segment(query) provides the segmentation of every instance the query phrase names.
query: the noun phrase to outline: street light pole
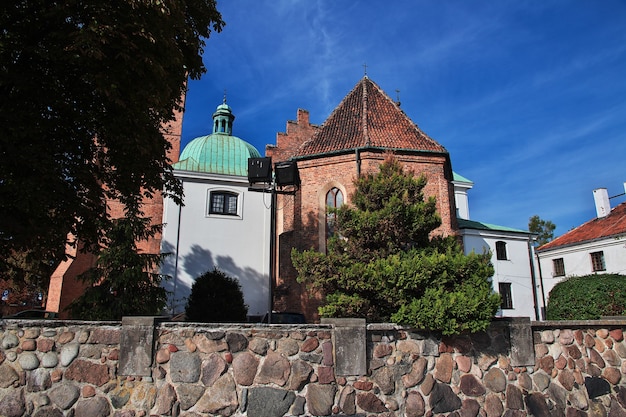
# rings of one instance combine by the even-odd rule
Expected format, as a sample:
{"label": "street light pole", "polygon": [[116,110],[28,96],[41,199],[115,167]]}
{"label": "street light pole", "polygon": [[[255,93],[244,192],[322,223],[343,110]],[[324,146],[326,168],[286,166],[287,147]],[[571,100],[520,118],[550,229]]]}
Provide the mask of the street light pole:
{"label": "street light pole", "polygon": [[[287,194],[294,195],[299,188],[300,184],[300,180],[297,165],[295,161],[287,161],[276,163],[273,176],[271,158],[266,157],[264,158],[248,158],[248,178],[250,186],[248,191],[262,192],[271,194],[270,221],[270,246],[269,250],[270,254],[269,275],[269,300],[268,323],[272,323],[273,301],[273,291],[276,280],[278,259],[277,258],[276,210],[277,202],[277,194]],[[251,187],[257,183],[262,183],[264,187]],[[287,191],[283,191],[282,187],[294,187]],[[276,189],[280,186],[281,190]]]}

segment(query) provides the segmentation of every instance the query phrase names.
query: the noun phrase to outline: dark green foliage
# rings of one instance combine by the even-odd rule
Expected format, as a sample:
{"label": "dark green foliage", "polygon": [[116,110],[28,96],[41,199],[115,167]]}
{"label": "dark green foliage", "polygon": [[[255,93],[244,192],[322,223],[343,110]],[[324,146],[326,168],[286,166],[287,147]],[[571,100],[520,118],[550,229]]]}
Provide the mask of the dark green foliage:
{"label": "dark green foliage", "polygon": [[602,316],[620,316],[626,314],[626,276],[615,274],[594,274],[580,277],[570,277],[554,286],[550,293],[546,312],[547,320],[593,320],[598,319]]}
{"label": "dark green foliage", "polygon": [[159,230],[159,226],[148,227],[147,220],[140,221],[123,218],[114,221],[107,233],[106,245],[98,254],[97,266],[83,274],[80,278],[91,286],[76,300],[69,307],[72,317],[87,320],[120,320],[122,316],[141,315],[160,315],[166,304],[166,290],[160,286],[163,276],[155,272],[160,264],[164,255],[138,253],[136,242],[147,239]]}
{"label": "dark green foliage", "polygon": [[396,160],[389,160],[382,164],[378,173],[366,175],[356,181],[356,191],[352,198],[353,206],[345,205],[336,210],[336,234],[329,240],[327,254],[311,251],[292,251],[292,258],[300,282],[306,283],[312,291],[320,291],[325,297],[325,302],[318,312],[324,317],[365,317],[369,322],[393,320],[400,323],[450,334],[482,330],[488,326],[499,305],[499,296],[493,292],[490,281],[493,272],[489,254],[464,254],[456,238],[429,238],[430,233],[441,224],[433,197],[425,201],[422,192],[427,180],[423,177],[415,178],[411,172],[405,172]]}
{"label": "dark green foliage", "polygon": [[208,271],[196,279],[191,289],[191,293],[188,300],[185,313],[187,321],[196,322],[209,322],[213,323],[236,322],[245,322],[247,317],[248,306],[244,303],[244,299],[239,282],[216,268],[211,271]]}
{"label": "dark green foliage", "polygon": [[37,253],[31,251],[15,252],[7,258],[5,258],[5,262],[0,262],[0,293],[6,289],[9,289],[9,296],[5,303],[10,304],[16,304],[34,306],[41,306],[42,302],[36,295],[41,294],[45,299],[45,295],[48,290],[49,278],[57,266],[57,262],[50,261],[46,261],[40,257]]}
{"label": "dark green foliage", "polygon": [[96,250],[111,222],[104,205],[106,198],[116,198],[124,204],[129,218],[140,217],[142,199],[165,191],[179,201],[183,190],[169,167],[167,153],[171,147],[163,134],[162,125],[174,119],[174,110],[181,108],[181,95],[185,91],[187,77],[198,78],[205,70],[201,56],[205,40],[212,30],[220,31],[223,23],[214,0],[179,0],[157,1],[131,0],[110,1],[94,0],[3,0],[0,4],[0,144],[0,264],[5,263],[10,254],[28,251],[38,254],[39,259],[57,259],[64,249],[68,232],[73,232],[89,250]]}
{"label": "dark green foliage", "polygon": [[553,239],[554,235],[554,230],[556,229],[556,225],[550,221],[543,220],[537,215],[533,215],[535,216],[530,217],[528,227],[530,232],[537,235],[537,239],[536,242],[538,246],[544,245]]}

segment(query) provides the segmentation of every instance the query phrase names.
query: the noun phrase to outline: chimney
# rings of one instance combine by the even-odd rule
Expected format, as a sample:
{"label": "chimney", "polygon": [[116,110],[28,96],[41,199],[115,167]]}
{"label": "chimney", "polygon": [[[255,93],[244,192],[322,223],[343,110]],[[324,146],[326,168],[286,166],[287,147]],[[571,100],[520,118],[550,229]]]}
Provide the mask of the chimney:
{"label": "chimney", "polygon": [[602,218],[608,216],[610,213],[611,208],[610,207],[608,192],[606,188],[599,188],[593,190],[595,204],[598,218]]}

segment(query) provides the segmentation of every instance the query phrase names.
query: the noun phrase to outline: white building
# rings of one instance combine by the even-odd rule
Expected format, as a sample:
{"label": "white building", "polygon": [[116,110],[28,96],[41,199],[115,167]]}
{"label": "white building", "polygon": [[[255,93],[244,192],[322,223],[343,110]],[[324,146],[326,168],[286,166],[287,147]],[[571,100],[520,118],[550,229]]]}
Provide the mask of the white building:
{"label": "white building", "polygon": [[213,133],[193,140],[182,151],[179,162],[173,164],[175,176],[181,180],[184,191],[184,206],[178,206],[170,199],[166,199],[164,206],[164,225],[161,252],[170,253],[161,268],[162,273],[171,277],[164,285],[170,293],[169,309],[172,314],[183,312],[193,283],[197,277],[214,267],[239,280],[251,320],[263,316],[270,308],[270,242],[271,198],[269,194],[248,191],[248,157],[260,157],[259,152],[250,144],[231,134],[234,117],[229,106],[224,101],[213,115]]}
{"label": "white building", "polygon": [[502,305],[496,314],[500,317],[529,317],[533,320],[540,320],[543,305],[539,285],[534,274],[532,250],[532,234],[527,231],[475,221],[469,220],[469,205],[467,192],[474,185],[471,181],[455,173],[453,181],[457,211],[457,218],[466,255],[473,251],[477,253],[491,252],[491,261],[494,268],[493,285],[495,291],[499,292],[502,298]]}
{"label": "white building", "polygon": [[600,188],[593,191],[596,208],[597,217],[575,228],[540,247],[536,251],[539,262],[539,267],[546,297],[555,285],[567,277],[588,275],[596,273],[626,274],[626,203],[622,203],[611,209],[607,188]]}

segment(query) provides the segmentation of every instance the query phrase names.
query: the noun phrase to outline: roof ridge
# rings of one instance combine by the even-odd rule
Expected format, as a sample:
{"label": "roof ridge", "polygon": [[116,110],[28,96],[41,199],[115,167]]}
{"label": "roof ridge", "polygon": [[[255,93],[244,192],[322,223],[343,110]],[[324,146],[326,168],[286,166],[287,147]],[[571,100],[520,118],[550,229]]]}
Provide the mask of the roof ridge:
{"label": "roof ridge", "polygon": [[363,88],[362,99],[363,103],[362,122],[362,126],[364,138],[364,146],[371,146],[371,141],[369,136],[368,123],[368,98],[367,85],[366,81],[368,80],[366,75],[362,80]]}

